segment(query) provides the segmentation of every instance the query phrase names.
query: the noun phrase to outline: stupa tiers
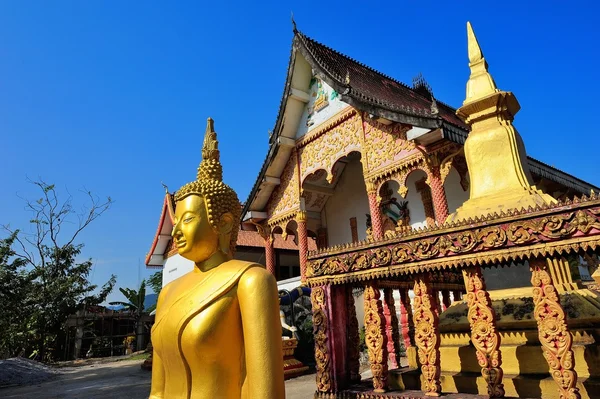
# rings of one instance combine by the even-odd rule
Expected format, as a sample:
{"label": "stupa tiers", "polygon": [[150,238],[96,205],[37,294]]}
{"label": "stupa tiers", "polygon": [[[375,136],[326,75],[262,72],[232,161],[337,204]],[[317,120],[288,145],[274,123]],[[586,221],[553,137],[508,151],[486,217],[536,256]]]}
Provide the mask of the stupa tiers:
{"label": "stupa tiers", "polygon": [[[511,122],[519,107],[513,94],[496,89],[470,24],[468,30],[471,76],[467,89],[467,99],[458,112],[472,128],[464,148],[471,184],[471,198],[449,216],[444,224],[423,229],[399,229],[395,235],[376,235],[368,240],[318,250],[309,254],[305,280],[312,290],[317,368],[317,398],[369,398],[438,396],[442,393],[458,392],[496,397],[591,398],[600,397],[598,328],[600,324],[600,298],[597,292],[584,289],[573,274],[565,257],[572,254],[589,255],[600,249],[600,198],[592,191],[590,196],[558,201],[534,187],[528,170],[523,143]],[[531,271],[531,287],[497,292],[487,292],[482,268],[527,262]],[[357,337],[352,287],[364,286],[366,340],[373,380],[358,384]],[[399,368],[394,364],[399,348],[398,323],[386,315],[391,289],[401,289],[401,306],[414,322],[403,323],[403,334],[408,353],[416,351],[417,356],[409,359],[409,367]],[[458,274],[463,274],[465,302],[456,302],[442,311],[435,290]],[[414,287],[413,307],[406,294],[406,286]]]}
{"label": "stupa tiers", "polygon": [[557,203],[553,197],[535,188],[526,160],[525,148],[520,135],[512,123],[514,116],[521,108],[513,93],[499,90],[488,71],[488,66],[470,24],[468,24],[468,51],[471,73],[467,86],[466,99],[456,113],[472,127],[464,146],[464,150],[471,183],[469,199],[447,220],[457,220],[483,216],[509,209],[519,209]]}

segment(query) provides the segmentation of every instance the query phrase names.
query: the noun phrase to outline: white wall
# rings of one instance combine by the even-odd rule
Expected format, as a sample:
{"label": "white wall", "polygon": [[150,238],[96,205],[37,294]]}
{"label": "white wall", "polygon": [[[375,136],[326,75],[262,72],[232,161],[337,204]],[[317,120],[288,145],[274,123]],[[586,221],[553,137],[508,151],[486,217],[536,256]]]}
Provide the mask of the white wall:
{"label": "white wall", "polygon": [[192,271],[194,267],[194,263],[178,254],[175,254],[167,259],[164,266],[163,273],[163,280],[162,285],[163,287],[172,281]]}
{"label": "white wall", "polygon": [[350,218],[356,217],[357,221],[358,239],[362,240],[366,239],[366,216],[370,211],[362,169],[362,164],[358,160],[354,160],[346,165],[339,181],[336,186],[334,195],[329,198],[324,208],[327,222],[328,236],[328,244],[330,246],[352,242],[352,237],[350,225]]}
{"label": "white wall", "polygon": [[307,122],[309,111],[313,109],[314,103],[317,97],[318,84],[315,80],[309,90],[310,99],[308,104],[305,107],[300,122],[296,137],[300,138],[308,132],[317,127],[322,123],[348,106],[348,104],[340,100],[340,96],[335,94],[333,88],[332,88],[324,82],[322,82],[322,87],[327,97],[328,105],[319,111],[315,112],[311,115],[311,125],[307,126]]}
{"label": "white wall", "polygon": [[450,172],[446,178],[444,183],[444,187],[446,194],[449,211],[449,213],[455,212],[463,203],[469,199],[469,191],[464,191],[460,183],[460,176],[458,172],[455,168],[451,168]]}
{"label": "white wall", "polygon": [[421,170],[416,170],[409,175],[406,181],[406,186],[408,190],[406,198],[402,198],[394,189],[394,197],[398,199],[398,201],[408,201],[408,205],[410,220],[410,224],[412,228],[427,227],[424,205],[422,200],[421,193],[417,191],[415,182],[427,176],[425,172]]}

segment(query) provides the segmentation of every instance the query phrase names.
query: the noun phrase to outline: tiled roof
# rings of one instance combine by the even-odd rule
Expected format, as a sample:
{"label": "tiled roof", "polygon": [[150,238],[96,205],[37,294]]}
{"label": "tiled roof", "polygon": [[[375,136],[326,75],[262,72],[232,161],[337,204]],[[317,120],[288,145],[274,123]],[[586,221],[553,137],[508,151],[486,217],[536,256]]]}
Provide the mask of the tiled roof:
{"label": "tiled roof", "polygon": [[468,129],[464,123],[455,113],[455,109],[436,100],[439,114],[432,113],[432,101],[430,96],[420,92],[349,57],[338,52],[298,32],[297,38],[320,68],[339,84],[346,87],[348,91],[346,95],[353,97],[360,101],[396,112],[419,117],[432,118],[440,117],[450,123]]}
{"label": "tiled roof", "polygon": [[[257,231],[250,231],[240,230],[237,239],[237,246],[258,247],[264,248],[265,244],[264,240]],[[292,250],[299,251],[298,246],[294,242],[294,237],[290,235],[284,240],[281,234],[275,234],[274,247],[275,249]],[[308,245],[309,250],[315,250],[316,246],[315,241],[309,238]]]}

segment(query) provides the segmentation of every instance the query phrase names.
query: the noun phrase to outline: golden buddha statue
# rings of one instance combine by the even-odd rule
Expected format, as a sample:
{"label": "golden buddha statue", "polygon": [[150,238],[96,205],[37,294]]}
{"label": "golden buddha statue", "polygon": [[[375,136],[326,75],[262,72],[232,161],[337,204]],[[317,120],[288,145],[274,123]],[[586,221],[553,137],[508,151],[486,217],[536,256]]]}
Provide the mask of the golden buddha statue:
{"label": "golden buddha statue", "polygon": [[222,172],[213,121],[209,117],[196,181],[184,185],[175,195],[174,227],[172,234],[180,255],[196,263],[193,271],[171,282],[163,288],[158,299],[156,321],[152,329],[154,353],[150,399],[214,399],[218,398],[275,399],[285,398],[282,346],[277,287],[274,277],[260,265],[232,259],[239,228],[241,207],[235,192],[222,181]]}

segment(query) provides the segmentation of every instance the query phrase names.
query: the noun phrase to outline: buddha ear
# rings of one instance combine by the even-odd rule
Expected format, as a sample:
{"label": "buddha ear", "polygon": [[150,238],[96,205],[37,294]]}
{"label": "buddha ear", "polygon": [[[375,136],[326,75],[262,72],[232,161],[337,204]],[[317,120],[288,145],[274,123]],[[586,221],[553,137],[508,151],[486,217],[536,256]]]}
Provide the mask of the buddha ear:
{"label": "buddha ear", "polygon": [[221,216],[218,227],[219,239],[219,247],[222,252],[229,255],[230,249],[230,244],[231,234],[233,227],[234,220],[232,214],[228,212]]}

